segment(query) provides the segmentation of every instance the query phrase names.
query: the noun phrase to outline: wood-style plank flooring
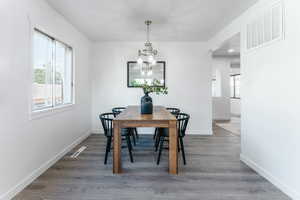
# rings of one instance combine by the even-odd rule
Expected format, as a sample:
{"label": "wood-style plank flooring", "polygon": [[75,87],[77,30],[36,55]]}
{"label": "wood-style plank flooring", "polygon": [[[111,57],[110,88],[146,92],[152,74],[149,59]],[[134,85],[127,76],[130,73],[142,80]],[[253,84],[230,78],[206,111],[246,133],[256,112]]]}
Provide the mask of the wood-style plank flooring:
{"label": "wood-style plank flooring", "polygon": [[[248,167],[239,160],[240,148],[240,138],[231,134],[223,129],[216,127],[214,129],[215,136],[186,136],[185,143],[187,159],[187,165],[184,167],[180,159],[179,168],[179,176],[168,175],[167,150],[165,150],[159,166],[156,165],[156,154],[153,150],[153,145],[152,136],[141,136],[140,140],[134,150],[134,164],[130,163],[126,148],[122,149],[124,174],[120,175],[112,175],[112,158],[110,153],[109,161],[107,165],[103,164],[105,144],[105,138],[100,135],[92,135],[43,174],[30,185],[15,197],[14,200],[150,200],[154,199],[161,200],[165,199],[180,200],[283,200],[290,199],[271,184]],[[87,146],[87,149],[76,159],[70,158],[70,155],[82,145]]]}

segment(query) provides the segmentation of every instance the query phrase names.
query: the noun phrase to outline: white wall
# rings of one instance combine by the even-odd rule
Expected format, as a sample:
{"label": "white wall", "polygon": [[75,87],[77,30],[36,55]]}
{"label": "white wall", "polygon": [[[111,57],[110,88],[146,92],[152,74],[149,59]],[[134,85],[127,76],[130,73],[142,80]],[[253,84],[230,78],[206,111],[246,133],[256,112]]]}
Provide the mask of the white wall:
{"label": "white wall", "polygon": [[212,66],[213,74],[218,69],[221,75],[221,96],[219,97],[213,97],[212,107],[213,119],[216,120],[230,120],[231,115],[230,114],[230,66],[231,60],[228,58],[218,58],[216,57],[212,59]]}
{"label": "white wall", "polygon": [[[28,183],[36,176],[44,170],[57,158],[75,141],[89,132],[90,128],[90,94],[89,61],[90,42],[42,0],[0,0],[0,20],[1,24],[0,39],[0,131],[0,199],[8,199]],[[31,38],[31,29],[29,20],[43,30],[74,47],[75,53],[76,105],[68,110],[44,117],[38,119],[30,120],[30,114],[29,110],[30,100],[30,95],[29,91],[31,86],[30,74]]]}
{"label": "white wall", "polygon": [[[154,43],[154,47],[158,49],[162,60],[166,60],[166,83],[169,90],[169,94],[165,96],[161,96],[151,95],[155,105],[161,105],[178,107],[184,112],[189,113],[191,117],[188,129],[189,133],[204,134],[212,134],[211,99],[211,69],[209,52],[206,43],[176,43],[170,42],[166,43]],[[139,105],[143,93],[141,89],[137,89],[127,88],[127,61],[136,60],[137,56],[137,50],[143,47],[143,42],[133,43],[119,42],[113,43],[99,43],[94,46],[93,66],[92,115],[92,125],[94,132],[99,132],[101,128],[98,116],[101,113],[111,111],[111,108],[116,106]]]}
{"label": "white wall", "polygon": [[231,99],[230,102],[230,111],[231,115],[237,116],[241,116],[241,99]]}
{"label": "white wall", "polygon": [[248,53],[244,53],[245,45],[245,25],[251,17],[257,15],[256,11],[262,7],[269,4],[271,0],[260,0],[259,3],[249,10],[218,34],[211,41],[211,45],[214,49],[222,41],[242,30],[242,49],[241,62],[242,84],[242,104],[241,106],[242,122],[241,146],[242,148],[241,159],[269,180],[294,199],[300,199],[300,161],[299,157],[300,153],[300,147],[299,143],[300,139],[299,129],[300,97],[299,90],[300,80],[299,76],[300,72],[299,48],[300,42],[300,14],[299,9],[300,5],[299,1],[291,0],[284,0],[286,18],[285,23],[286,31],[285,36],[285,40],[280,41]]}

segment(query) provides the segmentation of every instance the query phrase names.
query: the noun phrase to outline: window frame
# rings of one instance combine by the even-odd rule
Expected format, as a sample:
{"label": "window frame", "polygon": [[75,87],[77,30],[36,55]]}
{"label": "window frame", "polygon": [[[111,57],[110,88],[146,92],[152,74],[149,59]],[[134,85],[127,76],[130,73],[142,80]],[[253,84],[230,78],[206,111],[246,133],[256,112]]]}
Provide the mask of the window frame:
{"label": "window frame", "polygon": [[[32,27],[31,42],[31,49],[30,78],[30,96],[29,94],[30,100],[30,104],[29,108],[30,114],[30,119],[40,118],[41,117],[50,115],[64,111],[72,109],[75,104],[75,51],[73,47],[64,42],[57,38],[52,36],[39,28],[35,27]],[[55,88],[54,90],[55,79],[54,78],[52,84],[52,105],[50,106],[46,106],[39,109],[34,109],[33,96],[33,86],[32,86],[34,82],[34,47],[35,49],[34,42],[34,34],[37,32],[51,39],[53,44],[52,53],[52,61],[54,61],[55,61],[55,56],[54,56],[56,52],[55,49],[56,41],[62,44],[67,48],[71,49],[71,67],[70,71],[71,79],[71,89],[70,93],[71,99],[70,103],[65,103],[57,105],[55,102]],[[52,65],[52,73],[53,79],[55,76],[54,75],[56,71],[55,69],[56,65],[55,62],[53,62]]]}
{"label": "window frame", "polygon": [[[241,74],[233,74],[229,76],[232,77],[233,77],[233,97],[231,94],[230,97],[232,99],[241,99],[241,97],[237,97],[236,94],[236,79],[234,79],[238,76],[241,76]],[[231,84],[230,86],[232,87]],[[232,89],[231,87],[230,89]]]}

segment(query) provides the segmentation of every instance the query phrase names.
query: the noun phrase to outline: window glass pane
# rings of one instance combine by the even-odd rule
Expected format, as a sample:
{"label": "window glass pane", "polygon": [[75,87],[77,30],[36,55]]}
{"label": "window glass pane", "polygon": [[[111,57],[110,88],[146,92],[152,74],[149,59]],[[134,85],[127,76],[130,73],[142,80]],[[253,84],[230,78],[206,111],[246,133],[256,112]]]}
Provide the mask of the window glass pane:
{"label": "window glass pane", "polygon": [[216,81],[214,78],[212,81],[212,96],[215,97],[216,97],[217,93],[216,95]]}
{"label": "window glass pane", "polygon": [[221,73],[219,69],[214,69],[216,70],[213,70],[212,88],[212,96],[215,97],[221,97],[222,93],[221,92]]}
{"label": "window glass pane", "polygon": [[230,79],[230,97],[233,98],[234,98],[234,76],[231,76]]}
{"label": "window glass pane", "polygon": [[70,103],[72,103],[72,49],[63,44],[63,43],[56,41],[56,57],[55,64],[56,62],[55,73],[55,104],[58,105]]}
{"label": "window glass pane", "polygon": [[64,102],[65,104],[70,103],[74,102],[73,101],[72,96],[73,98],[72,88],[73,88],[72,84],[73,84],[73,64],[73,53],[72,48],[68,47],[66,49],[66,63],[65,67],[64,86]]}
{"label": "window glass pane", "polygon": [[63,104],[64,92],[64,84],[65,66],[66,62],[65,57],[66,53],[65,46],[61,43],[56,41],[55,44],[56,49],[55,64],[55,82],[54,86],[55,96],[55,105],[59,105]]}
{"label": "window glass pane", "polygon": [[53,106],[52,97],[52,62],[53,52],[52,43],[52,39],[38,32],[35,32],[33,38],[33,43],[34,47],[33,54],[33,79],[32,92],[33,90],[32,100],[33,110],[37,110],[40,109]]}

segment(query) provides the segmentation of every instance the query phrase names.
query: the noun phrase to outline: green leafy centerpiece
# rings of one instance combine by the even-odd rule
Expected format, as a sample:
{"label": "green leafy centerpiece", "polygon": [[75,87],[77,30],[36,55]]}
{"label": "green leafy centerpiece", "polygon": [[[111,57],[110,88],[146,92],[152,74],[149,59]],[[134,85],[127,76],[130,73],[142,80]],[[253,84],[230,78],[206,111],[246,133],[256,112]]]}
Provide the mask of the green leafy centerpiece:
{"label": "green leafy centerpiece", "polygon": [[152,114],[153,112],[153,104],[152,99],[149,95],[150,93],[154,93],[158,95],[162,94],[164,95],[168,94],[168,88],[166,87],[161,86],[160,82],[158,80],[154,79],[152,83],[153,84],[148,84],[147,82],[141,85],[141,89],[142,88],[145,95],[141,98],[141,114]]}

